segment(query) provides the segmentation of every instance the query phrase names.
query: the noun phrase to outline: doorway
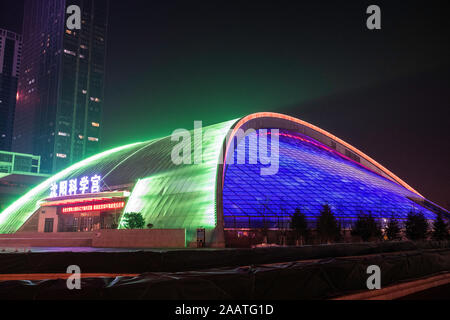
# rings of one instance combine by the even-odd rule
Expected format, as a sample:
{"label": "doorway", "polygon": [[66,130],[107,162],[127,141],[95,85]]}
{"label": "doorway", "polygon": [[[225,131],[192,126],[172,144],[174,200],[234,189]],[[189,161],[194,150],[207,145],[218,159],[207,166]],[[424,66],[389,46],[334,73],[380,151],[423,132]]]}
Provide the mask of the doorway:
{"label": "doorway", "polygon": [[46,218],[45,221],[44,228],[44,232],[47,233],[52,233],[53,231],[54,222],[54,218]]}

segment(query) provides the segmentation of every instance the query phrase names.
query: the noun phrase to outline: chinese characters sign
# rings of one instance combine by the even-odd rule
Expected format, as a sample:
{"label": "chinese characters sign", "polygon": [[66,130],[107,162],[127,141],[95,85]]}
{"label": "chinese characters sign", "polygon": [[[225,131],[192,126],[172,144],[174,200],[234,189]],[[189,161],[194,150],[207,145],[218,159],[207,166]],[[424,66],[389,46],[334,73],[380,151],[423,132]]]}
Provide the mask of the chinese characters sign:
{"label": "chinese characters sign", "polygon": [[85,176],[79,179],[75,178],[76,179],[65,180],[58,183],[53,183],[50,188],[50,198],[58,197],[75,195],[80,194],[93,193],[97,193],[101,191],[100,189],[101,176],[95,175],[91,177]]}
{"label": "chinese characters sign", "polygon": [[98,204],[93,204],[82,206],[78,206],[68,207],[62,208],[62,213],[69,213],[86,212],[104,210],[111,210],[120,209],[124,207],[125,206],[125,202],[121,201],[122,202],[117,202]]}

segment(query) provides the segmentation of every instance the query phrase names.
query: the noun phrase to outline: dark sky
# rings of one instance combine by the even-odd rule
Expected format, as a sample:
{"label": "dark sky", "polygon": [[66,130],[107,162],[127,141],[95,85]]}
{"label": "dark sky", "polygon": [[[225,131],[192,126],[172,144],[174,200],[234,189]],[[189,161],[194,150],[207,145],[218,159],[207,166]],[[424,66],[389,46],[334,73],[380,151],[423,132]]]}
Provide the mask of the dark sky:
{"label": "dark sky", "polygon": [[[450,121],[448,109],[450,105],[450,21],[445,1],[234,1],[112,0],[108,41],[106,87],[103,127],[103,148],[170,134],[175,128],[192,128],[194,119],[210,124],[236,118],[256,111],[272,111],[288,113],[320,126],[352,144],[384,165],[426,196],[442,205],[450,207]],[[0,26],[20,31],[21,0],[0,0]],[[370,31],[365,27],[367,5],[379,4],[382,11],[382,30]]]}

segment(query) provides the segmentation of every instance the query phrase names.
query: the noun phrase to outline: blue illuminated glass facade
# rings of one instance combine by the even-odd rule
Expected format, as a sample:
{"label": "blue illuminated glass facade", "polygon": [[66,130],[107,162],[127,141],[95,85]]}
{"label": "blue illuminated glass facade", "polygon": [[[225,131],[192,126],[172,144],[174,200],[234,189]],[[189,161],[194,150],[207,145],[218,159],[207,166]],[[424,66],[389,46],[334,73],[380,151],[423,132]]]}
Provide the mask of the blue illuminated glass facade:
{"label": "blue illuminated glass facade", "polygon": [[[421,212],[429,219],[434,219],[436,215],[406,197],[418,197],[414,193],[346,157],[309,137],[288,131],[279,130],[279,171],[273,175],[262,176],[259,171],[263,165],[259,161],[255,164],[249,164],[249,152],[256,153],[256,146],[251,145],[249,135],[238,144],[245,144],[246,164],[227,164],[224,181],[223,196],[224,224],[225,228],[289,228],[290,217],[297,207],[312,221],[319,215],[324,204],[328,204],[345,227],[361,213],[369,213],[378,218],[389,218],[394,215],[397,219],[405,219],[410,211]],[[258,140],[266,138],[269,147],[271,140],[261,132],[257,131],[254,134]],[[235,149],[234,160],[238,157],[237,152],[239,147]]]}

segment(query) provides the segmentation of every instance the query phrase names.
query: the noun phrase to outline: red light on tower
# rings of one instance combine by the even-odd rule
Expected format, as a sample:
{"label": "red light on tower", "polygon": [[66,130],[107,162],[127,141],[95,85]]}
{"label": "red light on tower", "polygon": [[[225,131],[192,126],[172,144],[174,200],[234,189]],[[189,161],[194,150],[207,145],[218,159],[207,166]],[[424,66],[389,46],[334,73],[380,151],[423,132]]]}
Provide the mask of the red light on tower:
{"label": "red light on tower", "polygon": [[17,92],[16,95],[16,101],[20,100],[19,99],[19,92]]}

